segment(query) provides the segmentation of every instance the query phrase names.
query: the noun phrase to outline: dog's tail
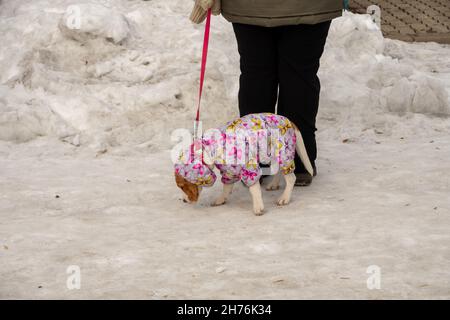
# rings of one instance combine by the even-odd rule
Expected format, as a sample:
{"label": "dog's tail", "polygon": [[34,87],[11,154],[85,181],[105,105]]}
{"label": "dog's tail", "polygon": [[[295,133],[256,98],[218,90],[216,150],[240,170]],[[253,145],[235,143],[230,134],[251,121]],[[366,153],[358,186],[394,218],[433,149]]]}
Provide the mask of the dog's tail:
{"label": "dog's tail", "polygon": [[306,150],[302,136],[298,128],[294,125],[293,126],[295,131],[296,139],[296,150],[304,166],[310,175],[313,176],[313,168]]}

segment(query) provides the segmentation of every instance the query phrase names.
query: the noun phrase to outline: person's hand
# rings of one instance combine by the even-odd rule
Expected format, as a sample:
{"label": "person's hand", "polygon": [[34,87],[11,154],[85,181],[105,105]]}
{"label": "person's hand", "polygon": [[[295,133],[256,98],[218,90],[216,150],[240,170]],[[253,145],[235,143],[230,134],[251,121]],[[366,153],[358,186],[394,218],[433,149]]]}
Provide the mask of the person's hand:
{"label": "person's hand", "polygon": [[194,23],[198,24],[203,22],[205,20],[207,13],[208,9],[211,9],[213,15],[219,15],[221,11],[221,0],[195,0],[195,4],[191,14],[190,16],[190,20]]}

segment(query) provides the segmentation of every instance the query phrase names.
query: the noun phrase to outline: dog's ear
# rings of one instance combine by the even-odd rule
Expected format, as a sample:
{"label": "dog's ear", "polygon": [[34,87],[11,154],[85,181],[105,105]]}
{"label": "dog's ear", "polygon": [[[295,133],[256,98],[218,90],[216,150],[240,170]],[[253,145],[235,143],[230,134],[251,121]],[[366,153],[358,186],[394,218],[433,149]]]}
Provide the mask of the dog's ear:
{"label": "dog's ear", "polygon": [[185,185],[186,179],[183,178],[180,174],[176,173],[175,174],[175,178],[177,186],[181,188]]}
{"label": "dog's ear", "polygon": [[176,182],[178,187],[182,189],[182,190],[187,196],[190,202],[197,202],[199,197],[200,191],[198,186],[190,182],[183,177],[179,174],[175,172],[175,176]]}

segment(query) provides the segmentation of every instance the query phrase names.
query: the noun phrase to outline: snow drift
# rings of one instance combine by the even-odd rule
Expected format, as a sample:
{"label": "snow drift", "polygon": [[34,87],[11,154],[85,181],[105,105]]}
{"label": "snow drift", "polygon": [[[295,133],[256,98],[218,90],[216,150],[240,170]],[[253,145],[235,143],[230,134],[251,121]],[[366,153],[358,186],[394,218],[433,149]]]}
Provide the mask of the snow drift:
{"label": "snow drift", "polygon": [[[187,19],[192,2],[182,0],[124,1],[73,1],[24,0],[20,1],[3,1],[0,5],[0,35],[3,45],[0,49],[0,140],[24,142],[40,136],[56,137],[66,142],[103,148],[122,146],[136,146],[153,149],[168,148],[171,130],[180,127],[190,127],[194,112],[197,90],[203,26],[194,26]],[[367,15],[346,14],[333,22],[320,73],[323,89],[319,119],[319,135],[334,139],[371,139],[378,134],[397,135],[425,134],[431,130],[448,131],[450,110],[449,97],[450,47],[434,44],[411,44],[385,39]],[[214,18],[203,108],[204,127],[215,126],[237,116],[237,100],[239,69],[239,60],[231,25],[222,19]],[[73,29],[74,16],[79,10],[81,24]]]}
{"label": "snow drift", "polygon": [[78,41],[84,43],[89,39],[103,38],[108,41],[111,41],[115,43],[120,43],[126,39],[130,31],[128,22],[125,16],[119,12],[101,5],[90,4],[70,5],[59,22],[59,28],[63,35]]}

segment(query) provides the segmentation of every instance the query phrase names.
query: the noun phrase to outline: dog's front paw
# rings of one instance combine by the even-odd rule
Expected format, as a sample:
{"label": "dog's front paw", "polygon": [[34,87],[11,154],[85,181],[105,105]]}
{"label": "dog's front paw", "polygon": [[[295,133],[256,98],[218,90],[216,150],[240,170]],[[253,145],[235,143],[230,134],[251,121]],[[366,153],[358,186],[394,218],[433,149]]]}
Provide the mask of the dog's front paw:
{"label": "dog's front paw", "polygon": [[289,204],[290,200],[290,197],[283,194],[277,201],[277,205],[279,206],[283,206]]}
{"label": "dog's front paw", "polygon": [[216,199],[211,205],[212,206],[220,206],[225,204],[226,203],[226,199],[224,197],[220,197]]}
{"label": "dog's front paw", "polygon": [[253,209],[255,215],[260,216],[264,214],[264,206],[261,202],[260,204],[254,204]]}

